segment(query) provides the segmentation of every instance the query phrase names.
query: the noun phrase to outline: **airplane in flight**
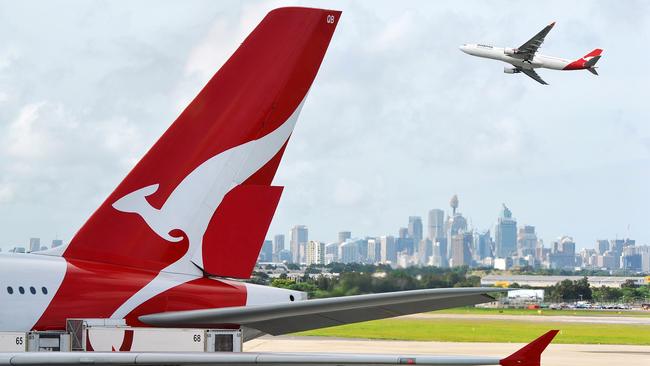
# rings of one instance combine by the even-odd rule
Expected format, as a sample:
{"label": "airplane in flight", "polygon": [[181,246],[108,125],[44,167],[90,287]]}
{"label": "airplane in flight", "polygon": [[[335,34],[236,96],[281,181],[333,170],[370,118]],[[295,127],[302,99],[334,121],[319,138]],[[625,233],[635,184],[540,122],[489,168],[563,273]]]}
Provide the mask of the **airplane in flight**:
{"label": "airplane in flight", "polygon": [[[493,288],[464,288],[430,289],[309,300],[303,292],[252,284],[243,281],[250,277],[283,189],[272,182],[306,97],[321,64],[340,17],[341,11],[291,7],[271,11],[94,213],[67,245],[34,254],[0,254],[0,331],[65,331],[67,318],[124,320],[130,327],[210,328],[242,327],[245,341],[265,333],[275,335],[493,301],[492,293],[505,291]],[[317,354],[227,354],[95,352],[0,353],[0,365],[72,365],[85,363],[170,365],[219,364],[387,365],[410,364],[492,364],[528,366],[539,365],[540,354],[558,331],[551,331],[508,358]]]}
{"label": "airplane in flight", "polygon": [[523,73],[538,82],[544,85],[548,85],[537,73],[534,69],[541,68],[556,70],[586,70],[597,76],[596,64],[601,57],[602,49],[595,49],[579,59],[573,60],[544,55],[537,53],[546,36],[554,26],[555,21],[547,26],[529,40],[517,48],[509,48],[497,47],[485,44],[464,44],[460,46],[460,50],[465,53],[474,56],[497,60],[509,63],[512,67],[504,66],[504,73],[510,74]]}

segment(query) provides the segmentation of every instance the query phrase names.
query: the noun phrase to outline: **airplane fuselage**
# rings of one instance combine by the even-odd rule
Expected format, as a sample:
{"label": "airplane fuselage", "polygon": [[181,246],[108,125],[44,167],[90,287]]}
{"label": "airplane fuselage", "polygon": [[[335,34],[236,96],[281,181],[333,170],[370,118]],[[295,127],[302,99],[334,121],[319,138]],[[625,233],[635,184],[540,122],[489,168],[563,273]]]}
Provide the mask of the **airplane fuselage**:
{"label": "airplane fuselage", "polygon": [[[0,254],[0,331],[60,330],[64,330],[66,319],[77,318],[101,318],[126,319],[128,325],[143,326],[138,320],[138,315],[168,311],[256,305],[287,302],[306,299],[305,294],[301,292],[251,284],[238,281],[195,276],[177,273],[157,272],[97,262],[67,259],[62,257],[33,254]],[[125,316],[115,314],[121,305],[150,282],[156,276],[178,285],[159,293],[152,293],[150,299]]]}
{"label": "airplane fuselage", "polygon": [[513,49],[480,44],[465,44],[460,47],[460,50],[469,55],[501,61],[523,69],[528,69],[543,68],[557,70],[567,70],[584,69],[584,67],[577,65],[576,61],[567,59],[550,56],[537,53],[532,60],[528,61],[516,56]]}

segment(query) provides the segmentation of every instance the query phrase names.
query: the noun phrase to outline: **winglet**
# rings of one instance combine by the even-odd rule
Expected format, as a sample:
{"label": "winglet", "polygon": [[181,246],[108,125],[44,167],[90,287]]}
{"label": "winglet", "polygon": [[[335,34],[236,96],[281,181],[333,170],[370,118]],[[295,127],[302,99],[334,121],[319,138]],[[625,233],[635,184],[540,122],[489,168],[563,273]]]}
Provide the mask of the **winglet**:
{"label": "winglet", "polygon": [[552,26],[550,27],[552,27],[557,23],[554,21],[548,25]]}
{"label": "winglet", "polygon": [[551,330],[533,341],[511,355],[499,361],[501,366],[540,366],[541,358],[542,353],[560,330]]}

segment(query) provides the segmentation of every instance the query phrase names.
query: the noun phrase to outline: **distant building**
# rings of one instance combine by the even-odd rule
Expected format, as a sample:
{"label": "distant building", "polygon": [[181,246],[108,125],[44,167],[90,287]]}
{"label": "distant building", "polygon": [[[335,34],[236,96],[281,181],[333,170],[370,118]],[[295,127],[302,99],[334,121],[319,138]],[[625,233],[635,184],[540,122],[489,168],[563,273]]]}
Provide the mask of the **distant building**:
{"label": "distant building", "polygon": [[30,252],[34,252],[39,251],[41,247],[40,242],[40,238],[30,238],[30,242],[29,249],[30,247]]}
{"label": "distant building", "polygon": [[306,248],[306,265],[325,265],[325,243],[311,240],[307,243]]}
{"label": "distant building", "polygon": [[495,229],[495,237],[496,257],[503,258],[508,257],[516,253],[517,246],[517,222],[512,218],[512,214],[505,204],[503,204],[501,213]]}
{"label": "distant building", "polygon": [[285,235],[282,234],[278,234],[274,236],[273,243],[273,251],[274,255],[276,255],[282,250],[286,249],[285,246]]}
{"label": "distant building", "polygon": [[431,241],[435,243],[437,239],[443,238],[445,237],[444,220],[444,211],[440,209],[433,209],[428,212],[428,237]]}
{"label": "distant building", "polygon": [[384,263],[390,262],[391,263],[396,263],[397,257],[395,242],[395,238],[392,236],[382,236],[380,239],[380,246],[381,262]]}
{"label": "distant building", "polygon": [[422,220],[420,216],[409,216],[409,222],[408,229],[409,237],[413,239],[413,244],[418,244],[422,240],[423,236],[423,227]]}
{"label": "distant building", "polygon": [[427,265],[430,261],[431,257],[434,255],[433,250],[433,244],[431,240],[427,238],[423,238],[425,239],[420,240],[417,253],[417,263],[423,265]]}
{"label": "distant building", "polygon": [[380,239],[376,238],[369,238],[367,241],[367,258],[368,262],[372,264],[381,262],[381,244]]}
{"label": "distant building", "polygon": [[467,266],[471,265],[472,258],[471,257],[471,248],[473,241],[473,237],[472,233],[468,232],[461,232],[451,237],[451,242],[452,252],[451,257],[450,266],[455,267],[467,265]]}
{"label": "distant building", "polygon": [[526,225],[519,228],[517,238],[517,255],[520,257],[525,257],[529,255],[535,255],[535,251],[537,243],[537,237],[534,226]]}
{"label": "distant building", "polygon": [[273,261],[273,242],[270,240],[264,240],[261,250],[259,258],[261,262],[269,262]]}
{"label": "distant building", "polygon": [[55,248],[63,245],[63,240],[57,239],[53,239],[55,240],[52,240],[51,248]]}
{"label": "distant building", "polygon": [[16,246],[9,250],[10,253],[26,253],[26,249],[24,247],[20,247]]}
{"label": "distant building", "polygon": [[485,258],[493,256],[492,249],[493,245],[491,236],[489,230],[481,232],[474,232],[474,247],[473,256],[476,261],[481,261]]}
{"label": "distant building", "polygon": [[409,238],[409,229],[405,227],[400,227],[398,231],[398,238]]}
{"label": "distant building", "polygon": [[609,248],[609,244],[608,240],[597,240],[597,244],[596,249],[598,253],[596,254],[603,255]]}
{"label": "distant building", "polygon": [[[536,288],[540,288],[553,286],[564,280],[578,281],[584,278],[584,276],[555,276],[533,275],[496,275],[490,274],[481,278],[481,286],[507,286],[516,283],[523,286],[524,285]],[[598,288],[602,286],[609,287],[619,288],[628,281],[638,285],[643,285],[647,284],[645,277],[619,277],[597,276],[587,276],[590,286]]]}
{"label": "distant building", "polygon": [[553,248],[551,253],[549,256],[549,266],[553,269],[574,269],[576,266],[576,253],[575,249],[576,245],[572,237],[567,236],[563,236],[553,243]]}
{"label": "distant building", "polygon": [[329,243],[325,245],[325,264],[327,264],[340,261],[339,260],[339,248],[340,244],[336,242],[334,243]]}
{"label": "distant building", "polygon": [[308,240],[308,228],[304,225],[297,225],[292,228],[290,238],[290,250],[292,254],[292,263],[301,263],[304,258],[304,248]]}
{"label": "distant building", "polygon": [[359,255],[358,242],[352,240],[348,240],[340,245],[339,248],[339,258],[340,262],[345,263],[359,263],[360,261]]}
{"label": "distant building", "polygon": [[338,243],[342,243],[351,238],[351,232],[349,231],[340,231],[338,234]]}

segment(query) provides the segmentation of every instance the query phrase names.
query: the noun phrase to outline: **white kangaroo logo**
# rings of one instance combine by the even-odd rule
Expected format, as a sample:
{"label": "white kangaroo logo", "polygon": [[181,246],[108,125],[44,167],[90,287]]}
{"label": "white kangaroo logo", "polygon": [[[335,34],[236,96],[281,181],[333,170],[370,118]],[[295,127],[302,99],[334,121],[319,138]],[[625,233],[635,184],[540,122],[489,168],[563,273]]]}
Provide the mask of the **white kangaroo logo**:
{"label": "white kangaroo logo", "polygon": [[169,242],[180,242],[184,238],[171,236],[170,231],[181,230],[189,241],[189,247],[184,256],[161,271],[157,277],[126,301],[112,316],[122,318],[140,304],[161,292],[194,278],[172,279],[164,273],[202,274],[193,264],[203,268],[202,241],[211,219],[226,194],[233,188],[243,182],[265,165],[283,146],[292,132],[303,104],[302,102],[282,125],[272,132],[260,138],[229,149],[207,160],[185,177],[169,196],[161,208],[157,209],[151,206],[145,198],[158,190],[159,184],[147,186],[132,192],[114,202],[112,206],[119,211],[138,214],[157,235]]}

